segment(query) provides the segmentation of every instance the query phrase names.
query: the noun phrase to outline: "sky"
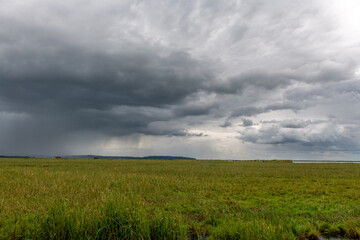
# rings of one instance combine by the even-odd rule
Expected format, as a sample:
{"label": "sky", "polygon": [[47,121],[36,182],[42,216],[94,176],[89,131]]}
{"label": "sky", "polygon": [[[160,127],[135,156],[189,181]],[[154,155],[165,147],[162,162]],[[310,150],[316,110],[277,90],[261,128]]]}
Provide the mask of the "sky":
{"label": "sky", "polygon": [[229,0],[225,1],[205,0],[178,1],[174,0],[104,0],[100,1],[84,0],[0,0],[0,155],[35,155],[88,154],[145,156],[150,155],[176,155],[210,159],[332,159],[360,160],[360,152],[360,0],[271,0]]}

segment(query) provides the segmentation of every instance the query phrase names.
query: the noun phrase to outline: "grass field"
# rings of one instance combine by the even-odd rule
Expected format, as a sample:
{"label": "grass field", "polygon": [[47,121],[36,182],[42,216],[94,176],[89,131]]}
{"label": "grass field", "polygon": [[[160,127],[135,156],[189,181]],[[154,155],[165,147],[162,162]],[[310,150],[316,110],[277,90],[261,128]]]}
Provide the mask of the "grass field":
{"label": "grass field", "polygon": [[335,236],[350,239],[360,239],[360,164],[295,164],[287,162],[255,162],[148,160],[56,159],[0,159],[0,239],[243,239],[316,239],[320,236],[325,237]]}

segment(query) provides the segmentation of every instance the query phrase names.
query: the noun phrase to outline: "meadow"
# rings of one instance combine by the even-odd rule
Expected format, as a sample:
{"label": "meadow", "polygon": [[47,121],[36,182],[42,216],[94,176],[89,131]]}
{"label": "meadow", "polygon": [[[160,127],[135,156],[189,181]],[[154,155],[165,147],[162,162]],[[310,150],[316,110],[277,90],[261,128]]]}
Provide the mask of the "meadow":
{"label": "meadow", "polygon": [[343,164],[321,163],[317,164],[297,164],[279,161],[245,161],[241,162],[193,160],[128,160],[96,159],[5,159],[0,159],[0,239],[275,239],[314,239],[335,237],[349,239],[360,239],[360,164],[347,163]]}

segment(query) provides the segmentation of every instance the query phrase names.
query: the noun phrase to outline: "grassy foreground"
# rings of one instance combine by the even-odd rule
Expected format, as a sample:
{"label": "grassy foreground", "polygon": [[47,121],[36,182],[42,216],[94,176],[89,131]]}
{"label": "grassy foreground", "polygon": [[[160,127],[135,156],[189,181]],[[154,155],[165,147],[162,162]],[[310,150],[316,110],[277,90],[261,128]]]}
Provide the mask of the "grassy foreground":
{"label": "grassy foreground", "polygon": [[360,239],[360,164],[298,164],[279,162],[256,162],[145,160],[39,159],[0,159],[0,239],[205,239],[292,239],[316,239],[320,236],[327,237],[333,236],[351,239]]}

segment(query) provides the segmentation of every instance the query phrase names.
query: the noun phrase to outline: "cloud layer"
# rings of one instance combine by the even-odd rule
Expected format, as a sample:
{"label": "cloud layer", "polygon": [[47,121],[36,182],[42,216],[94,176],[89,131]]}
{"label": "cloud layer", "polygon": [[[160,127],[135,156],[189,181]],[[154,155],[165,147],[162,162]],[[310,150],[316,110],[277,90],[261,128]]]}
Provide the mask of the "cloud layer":
{"label": "cloud layer", "polygon": [[156,154],[192,155],[201,158],[329,158],[331,152],[334,158],[356,159],[359,155],[360,140],[357,108],[360,104],[360,32],[352,22],[360,21],[356,9],[360,10],[360,5],[356,0],[336,1],[240,1],[193,1],[187,2],[165,1],[115,1],[87,2],[78,0],[61,2],[37,0],[23,1],[1,1],[0,18],[0,154],[55,154],[59,153],[135,155]]}

